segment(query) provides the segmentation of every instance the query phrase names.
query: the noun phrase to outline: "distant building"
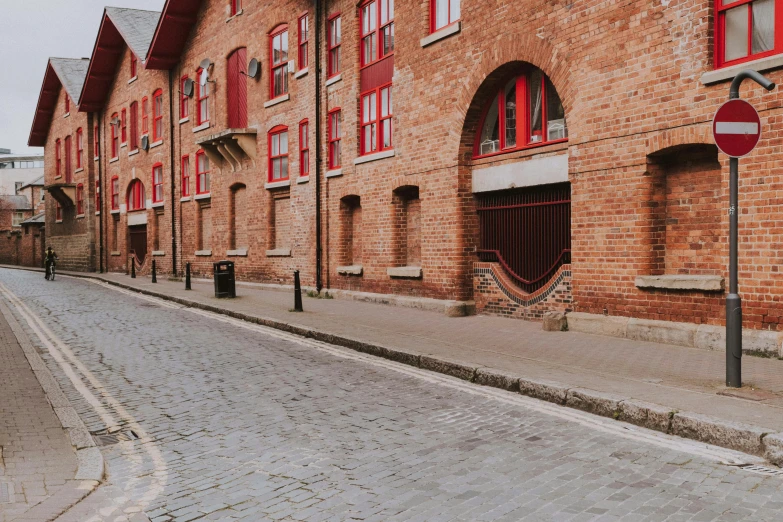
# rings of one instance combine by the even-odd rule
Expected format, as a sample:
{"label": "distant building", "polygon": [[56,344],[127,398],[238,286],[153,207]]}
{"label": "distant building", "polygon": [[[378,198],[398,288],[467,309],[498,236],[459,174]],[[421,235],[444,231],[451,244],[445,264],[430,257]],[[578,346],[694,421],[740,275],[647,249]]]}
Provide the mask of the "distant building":
{"label": "distant building", "polygon": [[44,175],[44,154],[12,154],[10,150],[0,148],[0,195],[16,195],[21,187],[34,181]]}

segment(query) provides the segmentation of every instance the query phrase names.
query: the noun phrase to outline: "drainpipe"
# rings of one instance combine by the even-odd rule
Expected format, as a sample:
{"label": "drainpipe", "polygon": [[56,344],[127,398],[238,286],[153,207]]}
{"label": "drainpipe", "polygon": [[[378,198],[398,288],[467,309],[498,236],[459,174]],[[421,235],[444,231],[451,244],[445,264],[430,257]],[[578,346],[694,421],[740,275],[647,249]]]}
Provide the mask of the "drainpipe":
{"label": "drainpipe", "polygon": [[[95,209],[100,212],[99,221],[99,269],[100,273],[104,273],[104,226],[105,212],[103,211],[105,196],[103,184],[102,167],[102,160],[99,156],[98,165],[98,189],[100,193],[101,208]],[[97,155],[94,147],[97,142],[100,146],[101,126],[99,123],[102,119],[102,110],[94,114],[95,120],[92,122],[93,130],[98,133],[98,137],[93,137],[93,158]]]}
{"label": "drainpipe", "polygon": [[170,177],[171,181],[170,185],[171,203],[171,228],[172,250],[172,264],[173,276],[177,277],[177,258],[176,237],[175,214],[175,181],[174,134],[173,92],[173,75],[170,68],[168,72],[169,80],[169,101],[170,131],[169,135],[170,163]]}
{"label": "drainpipe", "polygon": [[323,4],[326,0],[314,0],[315,8],[315,112],[316,146],[315,190],[316,196],[315,208],[316,240],[316,288],[319,293],[323,287],[322,276],[322,260],[321,205],[321,191],[320,176],[322,159],[321,154],[322,141],[321,130],[321,55],[322,33],[321,24],[323,16]]}

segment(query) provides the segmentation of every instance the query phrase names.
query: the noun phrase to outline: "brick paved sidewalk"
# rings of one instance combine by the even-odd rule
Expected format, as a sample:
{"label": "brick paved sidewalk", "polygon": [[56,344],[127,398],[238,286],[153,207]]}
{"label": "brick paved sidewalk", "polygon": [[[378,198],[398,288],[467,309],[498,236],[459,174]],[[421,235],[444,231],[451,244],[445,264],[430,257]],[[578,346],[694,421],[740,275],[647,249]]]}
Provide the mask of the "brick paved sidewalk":
{"label": "brick paved sidewalk", "polygon": [[[70,490],[77,468],[77,456],[67,434],[54,412],[22,349],[4,316],[0,310],[0,452],[0,522],[7,522],[16,519],[32,507],[54,496],[61,496],[64,490]],[[60,511],[72,503],[72,495],[68,493]]]}

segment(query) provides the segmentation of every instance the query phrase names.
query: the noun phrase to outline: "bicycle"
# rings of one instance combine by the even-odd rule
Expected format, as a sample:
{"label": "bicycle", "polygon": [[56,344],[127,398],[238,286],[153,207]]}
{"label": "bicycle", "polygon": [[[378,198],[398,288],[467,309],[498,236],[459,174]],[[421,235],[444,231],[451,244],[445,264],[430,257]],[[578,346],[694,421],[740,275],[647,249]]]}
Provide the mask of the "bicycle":
{"label": "bicycle", "polygon": [[54,281],[55,279],[56,268],[56,264],[57,263],[53,262],[47,267],[47,279],[50,281]]}

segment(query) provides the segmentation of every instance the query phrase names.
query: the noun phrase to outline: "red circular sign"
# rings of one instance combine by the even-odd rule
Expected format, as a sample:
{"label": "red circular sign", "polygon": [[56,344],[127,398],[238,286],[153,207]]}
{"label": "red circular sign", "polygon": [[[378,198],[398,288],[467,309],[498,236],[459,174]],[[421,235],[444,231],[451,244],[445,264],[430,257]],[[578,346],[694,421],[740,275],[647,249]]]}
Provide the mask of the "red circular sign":
{"label": "red circular sign", "polygon": [[734,99],[728,101],[721,106],[716,113],[713,122],[713,133],[716,144],[721,151],[731,157],[738,158],[749,154],[755,147],[760,139],[761,129],[760,117],[754,107],[749,103],[740,99]]}

